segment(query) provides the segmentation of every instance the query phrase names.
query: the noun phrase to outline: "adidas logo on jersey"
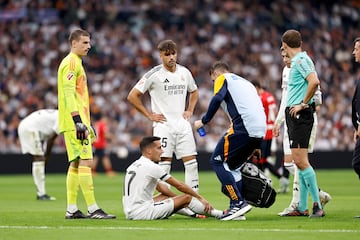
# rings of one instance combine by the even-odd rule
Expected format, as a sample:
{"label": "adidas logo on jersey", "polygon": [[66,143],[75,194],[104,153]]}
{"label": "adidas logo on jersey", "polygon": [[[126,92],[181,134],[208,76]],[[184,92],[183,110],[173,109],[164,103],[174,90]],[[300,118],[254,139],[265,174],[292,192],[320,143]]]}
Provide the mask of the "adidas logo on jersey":
{"label": "adidas logo on jersey", "polygon": [[164,83],[169,83],[170,81],[166,78],[164,81]]}
{"label": "adidas logo on jersey", "polygon": [[222,159],[220,155],[216,155],[218,156],[214,157],[214,160],[221,161],[222,161]]}

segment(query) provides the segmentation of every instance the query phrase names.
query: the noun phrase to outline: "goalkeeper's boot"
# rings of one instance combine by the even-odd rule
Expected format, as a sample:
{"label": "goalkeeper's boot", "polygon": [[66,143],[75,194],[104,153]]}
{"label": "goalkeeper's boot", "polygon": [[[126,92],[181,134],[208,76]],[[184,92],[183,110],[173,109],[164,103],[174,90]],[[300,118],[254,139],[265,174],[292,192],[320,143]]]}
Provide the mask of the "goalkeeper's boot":
{"label": "goalkeeper's boot", "polygon": [[314,202],[313,207],[313,212],[310,216],[310,218],[314,218],[323,217],[325,216],[325,211],[324,213],[323,209],[320,209],[319,204],[318,202]]}
{"label": "goalkeeper's boot", "polygon": [[91,213],[90,214],[89,212],[87,217],[93,219],[114,219],[117,217],[114,215],[108,214],[101,209],[97,209],[97,210]]}
{"label": "goalkeeper's boot", "polygon": [[68,211],[66,212],[65,217],[67,219],[82,219],[87,217],[79,210],[78,210],[72,213]]}
{"label": "goalkeeper's boot", "polygon": [[328,193],[322,190],[319,190],[319,194],[320,202],[323,209],[324,207],[331,199],[331,195]]}
{"label": "goalkeeper's boot", "polygon": [[37,200],[47,201],[51,201],[56,200],[56,198],[48,195],[46,194],[42,195],[41,196],[37,195]]}
{"label": "goalkeeper's boot", "polygon": [[220,217],[220,220],[225,221],[229,220],[233,220],[233,219],[241,216],[250,211],[252,207],[245,201],[241,201],[241,202],[233,206],[224,213],[223,216]]}

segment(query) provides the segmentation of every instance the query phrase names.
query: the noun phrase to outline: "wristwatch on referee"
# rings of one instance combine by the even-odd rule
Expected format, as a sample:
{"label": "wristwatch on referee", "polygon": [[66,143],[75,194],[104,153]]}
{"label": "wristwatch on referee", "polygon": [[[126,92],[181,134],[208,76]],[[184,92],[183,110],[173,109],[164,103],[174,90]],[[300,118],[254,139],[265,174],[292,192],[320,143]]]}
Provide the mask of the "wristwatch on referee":
{"label": "wristwatch on referee", "polygon": [[303,102],[303,101],[299,104],[301,105],[303,109],[305,109],[309,108],[309,105]]}

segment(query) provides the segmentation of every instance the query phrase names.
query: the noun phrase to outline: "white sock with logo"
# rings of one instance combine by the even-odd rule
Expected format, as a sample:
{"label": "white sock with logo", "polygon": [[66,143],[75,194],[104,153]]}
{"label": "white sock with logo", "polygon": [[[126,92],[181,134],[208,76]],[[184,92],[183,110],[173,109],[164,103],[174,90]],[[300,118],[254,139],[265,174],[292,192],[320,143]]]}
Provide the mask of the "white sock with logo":
{"label": "white sock with logo", "polygon": [[198,164],[196,159],[192,159],[192,160],[185,162],[184,161],[185,175],[185,183],[192,188],[195,192],[199,192],[199,181],[198,168]]}
{"label": "white sock with logo", "polygon": [[[169,174],[171,169],[171,161],[161,161],[158,163],[160,167],[162,167],[165,171],[166,172]],[[163,181],[162,181],[169,189],[171,186],[171,185]]]}

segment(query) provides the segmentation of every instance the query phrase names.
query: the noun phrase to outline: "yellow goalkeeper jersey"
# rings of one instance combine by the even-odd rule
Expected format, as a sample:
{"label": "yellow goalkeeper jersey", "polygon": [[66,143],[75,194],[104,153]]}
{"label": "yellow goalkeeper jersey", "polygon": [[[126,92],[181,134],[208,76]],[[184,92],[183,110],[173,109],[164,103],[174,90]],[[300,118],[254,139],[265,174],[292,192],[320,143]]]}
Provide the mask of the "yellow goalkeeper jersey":
{"label": "yellow goalkeeper jersey", "polygon": [[70,52],[62,61],[58,69],[58,100],[59,122],[59,132],[62,133],[68,131],[75,130],[75,126],[72,118],[71,113],[72,112],[78,111],[83,123],[89,127],[90,125],[90,118],[89,99],[86,74],[83,67],[81,58],[74,53]]}

